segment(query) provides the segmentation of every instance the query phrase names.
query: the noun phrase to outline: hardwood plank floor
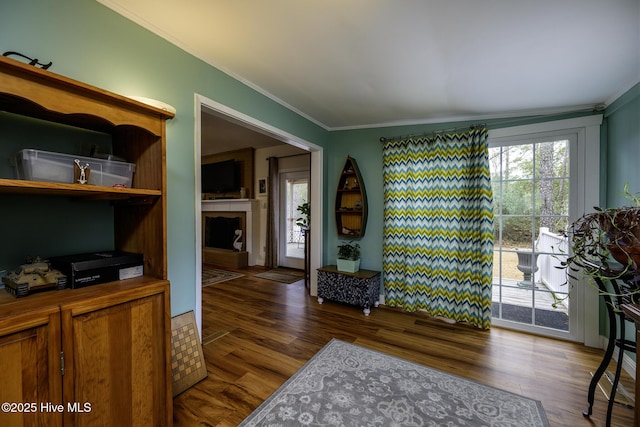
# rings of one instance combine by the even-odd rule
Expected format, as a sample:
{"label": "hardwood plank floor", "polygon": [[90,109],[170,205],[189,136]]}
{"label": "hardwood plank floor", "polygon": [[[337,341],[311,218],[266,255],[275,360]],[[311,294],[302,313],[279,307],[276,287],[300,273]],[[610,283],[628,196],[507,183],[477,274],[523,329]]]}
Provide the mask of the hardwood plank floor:
{"label": "hardwood plank floor", "polygon": [[[577,344],[493,327],[490,331],[481,331],[465,325],[450,325],[419,314],[409,314],[388,308],[373,308],[370,317],[365,317],[359,308],[328,302],[321,305],[307,293],[302,281],[289,285],[252,277],[265,269],[256,267],[243,271],[244,277],[203,288],[203,338],[211,341],[203,346],[209,376],[174,399],[174,426],[236,426],[333,337],[351,342],[541,401],[552,427],[578,426],[604,426],[607,401],[598,389],[591,419],[582,416],[582,411],[587,408],[586,398],[590,375],[597,368],[604,351]],[[633,426],[633,409],[616,405],[613,412],[612,426]],[[633,394],[633,380],[624,372],[623,382],[626,389]]]}

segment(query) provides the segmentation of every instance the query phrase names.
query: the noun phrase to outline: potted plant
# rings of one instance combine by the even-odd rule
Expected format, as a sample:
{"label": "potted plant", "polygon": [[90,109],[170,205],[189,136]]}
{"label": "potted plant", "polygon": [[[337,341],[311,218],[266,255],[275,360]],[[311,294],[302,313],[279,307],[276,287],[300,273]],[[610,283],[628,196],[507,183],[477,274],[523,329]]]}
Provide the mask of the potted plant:
{"label": "potted plant", "polygon": [[360,247],[358,243],[354,243],[350,241],[338,245],[337,265],[337,269],[340,271],[354,273],[359,270],[360,262]]}
{"label": "potted plant", "polygon": [[628,206],[606,209],[595,207],[595,212],[586,214],[574,221],[569,227],[567,233],[572,250],[572,254],[561,264],[561,268],[567,268],[569,277],[575,278],[574,272],[583,271],[588,275],[599,275],[604,271],[608,275],[616,271],[619,275],[640,271],[640,198],[636,195],[632,195],[625,184],[625,196],[634,202],[635,206]]}
{"label": "potted plant", "polygon": [[296,219],[296,225],[302,228],[309,228],[310,222],[310,206],[308,202],[305,202],[297,207],[297,211],[299,211],[303,216]]}

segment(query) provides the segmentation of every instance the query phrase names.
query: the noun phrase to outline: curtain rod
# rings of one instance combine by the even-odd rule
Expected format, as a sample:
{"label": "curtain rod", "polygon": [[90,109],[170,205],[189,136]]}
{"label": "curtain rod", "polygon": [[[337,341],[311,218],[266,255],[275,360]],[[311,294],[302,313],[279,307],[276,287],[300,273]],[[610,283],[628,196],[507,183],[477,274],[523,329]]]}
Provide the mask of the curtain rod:
{"label": "curtain rod", "polygon": [[380,137],[380,142],[384,142],[404,139],[412,137],[421,136],[434,135],[447,132],[454,132],[460,130],[466,129],[471,130],[476,128],[485,127],[487,123],[479,123],[466,126],[457,127],[440,129],[411,134],[388,137]]}
{"label": "curtain rod", "polygon": [[[555,113],[541,114],[537,115],[516,117],[500,119],[490,122],[494,126],[517,123],[522,123],[532,119],[536,119],[548,117],[556,117],[560,115],[564,115],[589,112],[598,113],[602,113],[605,108],[605,104],[597,104],[595,105],[568,111],[560,111]],[[441,129],[419,133],[389,137],[380,137],[380,141],[384,143],[384,142],[417,136],[434,135],[440,133],[465,129],[467,129],[467,126],[463,126],[445,129]],[[486,126],[486,122],[468,126],[468,129],[472,129],[478,127]]]}

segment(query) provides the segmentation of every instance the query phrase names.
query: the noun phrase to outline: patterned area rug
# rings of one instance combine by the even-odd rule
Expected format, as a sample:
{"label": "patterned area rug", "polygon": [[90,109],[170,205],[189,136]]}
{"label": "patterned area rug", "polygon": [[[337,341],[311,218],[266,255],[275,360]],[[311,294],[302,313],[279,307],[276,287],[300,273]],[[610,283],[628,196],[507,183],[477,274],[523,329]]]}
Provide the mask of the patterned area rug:
{"label": "patterned area rug", "polygon": [[296,282],[304,278],[304,272],[296,270],[286,269],[275,269],[262,273],[256,274],[253,276],[282,283],[288,284]]}
{"label": "patterned area rug", "polygon": [[515,394],[458,377],[411,362],[352,344],[333,339],[239,425],[244,426],[263,426],[272,425],[285,426],[318,425],[373,426],[474,426],[549,427],[541,402]]}
{"label": "patterned area rug", "polygon": [[202,271],[202,287],[208,286],[213,284],[222,282],[245,276],[244,274],[223,270],[218,269],[206,266],[203,266]]}

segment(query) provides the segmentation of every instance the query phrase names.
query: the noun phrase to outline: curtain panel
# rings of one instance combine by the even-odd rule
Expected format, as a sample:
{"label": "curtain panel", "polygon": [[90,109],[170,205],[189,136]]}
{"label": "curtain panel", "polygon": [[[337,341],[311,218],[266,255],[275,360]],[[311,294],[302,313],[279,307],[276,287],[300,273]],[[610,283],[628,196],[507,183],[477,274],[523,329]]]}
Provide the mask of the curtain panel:
{"label": "curtain panel", "polygon": [[267,186],[268,192],[267,221],[265,259],[265,266],[271,268],[278,268],[278,248],[279,224],[279,169],[278,158],[274,157],[268,157],[268,182]]}
{"label": "curtain panel", "polygon": [[407,311],[425,310],[431,315],[468,323],[489,330],[491,323],[491,304],[493,249],[493,212],[488,153],[487,128],[475,128],[466,132],[385,142],[383,153],[384,205],[383,274],[387,305],[401,307]]}

